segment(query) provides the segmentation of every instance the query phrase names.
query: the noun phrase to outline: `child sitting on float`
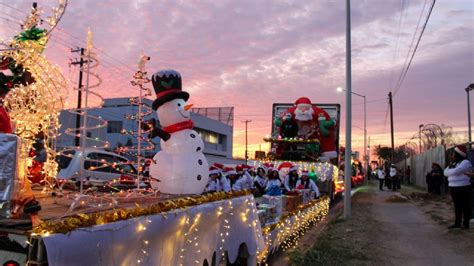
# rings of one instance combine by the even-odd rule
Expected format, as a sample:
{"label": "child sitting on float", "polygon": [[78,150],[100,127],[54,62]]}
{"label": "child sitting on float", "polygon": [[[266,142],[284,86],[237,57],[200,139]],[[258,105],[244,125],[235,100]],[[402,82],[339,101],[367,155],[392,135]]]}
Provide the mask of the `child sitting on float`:
{"label": "child sitting on float", "polygon": [[320,195],[320,194],[319,190],[315,182],[309,178],[309,175],[307,170],[303,170],[301,176],[301,178],[297,181],[296,185],[296,189],[311,189],[309,190],[315,192],[316,197],[319,197]]}

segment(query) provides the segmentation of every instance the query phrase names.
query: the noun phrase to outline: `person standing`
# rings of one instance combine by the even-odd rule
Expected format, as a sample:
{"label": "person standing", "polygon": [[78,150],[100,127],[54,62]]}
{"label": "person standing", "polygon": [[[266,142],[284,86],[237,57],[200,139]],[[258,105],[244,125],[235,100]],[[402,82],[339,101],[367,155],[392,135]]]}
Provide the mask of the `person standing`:
{"label": "person standing", "polygon": [[384,190],[383,187],[384,182],[385,178],[385,174],[381,166],[380,166],[378,170],[377,169],[377,173],[379,181],[379,190],[382,191]]}
{"label": "person standing", "polygon": [[390,168],[390,177],[392,181],[392,191],[395,192],[399,186],[398,181],[399,183],[398,172],[396,165],[392,164]]}
{"label": "person standing", "polygon": [[411,179],[410,181],[411,175],[411,170],[410,166],[407,166],[406,170],[405,171],[405,177],[408,185],[412,184],[411,183]]}
{"label": "person standing", "polygon": [[441,187],[443,183],[443,177],[444,179],[443,170],[440,165],[436,163],[432,163],[432,167],[431,176],[432,180],[433,192],[438,195],[441,195]]}
{"label": "person standing", "polygon": [[467,148],[461,145],[457,145],[454,150],[455,151],[451,158],[451,162],[448,167],[444,170],[444,174],[448,179],[448,183],[455,209],[455,223],[447,228],[451,229],[456,228],[461,228],[461,222],[463,221],[462,229],[468,229],[471,216],[471,208],[470,204],[471,200],[471,187],[470,178],[466,173],[471,171],[472,164],[467,158]]}
{"label": "person standing", "polygon": [[392,188],[392,182],[390,174],[390,167],[387,163],[384,167],[384,171],[385,175],[384,175],[386,179],[385,180],[385,185],[388,189],[389,190],[393,189]]}

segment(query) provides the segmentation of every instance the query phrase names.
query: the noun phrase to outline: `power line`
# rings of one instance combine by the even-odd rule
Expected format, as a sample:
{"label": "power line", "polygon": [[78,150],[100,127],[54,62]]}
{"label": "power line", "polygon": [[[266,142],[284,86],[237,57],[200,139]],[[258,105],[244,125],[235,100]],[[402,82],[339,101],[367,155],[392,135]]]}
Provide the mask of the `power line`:
{"label": "power line", "polygon": [[425,22],[421,31],[418,39],[408,64],[405,70],[406,71],[402,71],[399,81],[395,90],[394,95],[396,95],[400,88],[408,72],[412,62],[417,50],[427,25],[433,9],[436,2],[436,0],[433,0],[433,1],[431,5],[427,16]]}

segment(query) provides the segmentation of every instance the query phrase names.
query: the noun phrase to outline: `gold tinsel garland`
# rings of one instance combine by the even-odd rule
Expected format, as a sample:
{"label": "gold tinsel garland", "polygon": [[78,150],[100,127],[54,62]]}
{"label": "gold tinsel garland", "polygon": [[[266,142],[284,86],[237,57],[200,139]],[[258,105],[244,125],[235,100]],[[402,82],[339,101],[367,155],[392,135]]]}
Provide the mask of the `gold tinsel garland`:
{"label": "gold tinsel garland", "polygon": [[59,233],[65,234],[79,228],[88,227],[110,223],[137,217],[150,215],[154,215],[180,209],[198,205],[217,201],[230,199],[243,196],[250,195],[251,191],[234,191],[232,192],[216,192],[198,196],[191,196],[180,198],[167,200],[151,204],[147,206],[141,206],[137,202],[135,208],[120,208],[111,210],[86,214],[78,214],[58,220],[44,222],[33,228],[31,233],[38,235],[46,236],[50,234]]}

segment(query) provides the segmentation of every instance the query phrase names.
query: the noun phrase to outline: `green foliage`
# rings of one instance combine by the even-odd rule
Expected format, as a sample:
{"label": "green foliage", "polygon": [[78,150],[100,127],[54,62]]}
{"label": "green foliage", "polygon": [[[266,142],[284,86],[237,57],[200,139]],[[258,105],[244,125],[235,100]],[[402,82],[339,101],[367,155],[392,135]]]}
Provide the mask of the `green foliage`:
{"label": "green foliage", "polygon": [[377,146],[375,146],[375,148],[374,152],[378,157],[380,159],[385,161],[389,161],[391,159],[392,149],[389,147],[387,147],[379,145]]}

